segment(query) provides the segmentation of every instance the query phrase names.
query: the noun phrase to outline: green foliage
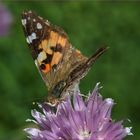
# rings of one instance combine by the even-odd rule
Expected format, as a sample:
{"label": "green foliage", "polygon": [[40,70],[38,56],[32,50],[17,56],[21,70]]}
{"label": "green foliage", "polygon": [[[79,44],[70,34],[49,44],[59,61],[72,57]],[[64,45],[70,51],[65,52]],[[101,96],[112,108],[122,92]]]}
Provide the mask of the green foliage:
{"label": "green foliage", "polygon": [[5,2],[5,3],[11,12],[14,19],[10,35],[4,38],[0,38],[0,69],[1,73],[0,84],[0,140],[5,140],[10,138],[10,140],[23,140],[27,139],[22,129],[29,126],[25,121],[27,118],[31,118],[30,112],[31,108],[37,108],[31,104],[34,101],[42,101],[47,94],[47,90],[35,66],[29,53],[22,29],[20,18],[21,12],[26,9],[30,9],[36,12],[43,17],[49,20],[53,23],[62,27],[68,34],[71,41],[74,46],[82,51],[85,55],[89,56],[99,47],[105,44],[109,45],[110,49],[98,61],[93,67],[89,73],[81,82],[80,86],[83,93],[86,93],[93,88],[99,80],[103,86],[102,93],[103,96],[113,98],[117,104],[113,111],[113,119],[125,119],[129,118],[132,122],[126,125],[133,126],[134,137],[130,136],[127,140],[133,140],[131,139],[139,140],[140,136],[140,113],[139,115],[140,107],[139,103],[140,101],[140,96],[139,92],[140,84],[139,76],[140,72],[140,63],[139,65],[140,57],[140,25],[139,21],[140,9],[138,4],[133,2],[96,2],[88,1],[86,2],[82,1],[76,2],[72,1],[66,2],[47,1],[39,2],[10,2]]}

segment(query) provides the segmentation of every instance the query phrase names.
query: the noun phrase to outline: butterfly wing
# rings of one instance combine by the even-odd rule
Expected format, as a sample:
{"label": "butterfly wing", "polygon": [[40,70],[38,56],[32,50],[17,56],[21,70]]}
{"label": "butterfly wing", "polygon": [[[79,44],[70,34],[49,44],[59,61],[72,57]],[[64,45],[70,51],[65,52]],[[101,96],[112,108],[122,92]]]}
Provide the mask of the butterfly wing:
{"label": "butterfly wing", "polygon": [[59,81],[67,79],[68,76],[78,65],[87,60],[87,57],[83,56],[78,50],[74,49],[70,43],[66,34],[62,29],[53,25],[49,22],[41,17],[36,15],[34,12],[30,11],[26,11],[22,13],[22,23],[27,42],[33,58],[38,69],[43,79],[47,86],[50,92],[53,88]]}
{"label": "butterfly wing", "polygon": [[70,84],[74,82],[74,81],[82,79],[87,73],[98,57],[99,57],[109,48],[107,47],[101,47],[103,48],[99,48],[98,51],[97,49],[95,53],[84,62],[83,62],[74,69],[72,71],[69,75],[68,80],[67,78],[67,82],[68,84],[66,85],[72,85]]}

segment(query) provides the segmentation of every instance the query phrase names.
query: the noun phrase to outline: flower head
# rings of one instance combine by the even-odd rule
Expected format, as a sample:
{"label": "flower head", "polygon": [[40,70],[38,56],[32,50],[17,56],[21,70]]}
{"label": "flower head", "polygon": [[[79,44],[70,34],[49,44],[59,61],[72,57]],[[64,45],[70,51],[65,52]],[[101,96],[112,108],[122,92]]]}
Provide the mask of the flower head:
{"label": "flower head", "polygon": [[11,14],[8,10],[4,5],[0,3],[0,36],[4,36],[8,34],[10,26],[12,22],[12,18]]}
{"label": "flower head", "polygon": [[32,111],[32,116],[36,119],[34,120],[30,120],[37,124],[39,128],[26,128],[25,130],[28,134],[30,138],[30,139],[35,140],[121,140],[128,135],[132,135],[131,131],[130,133],[131,128],[128,127],[124,128],[122,124],[122,121],[116,122],[111,120],[111,114],[112,106],[114,105],[114,101],[110,98],[103,100],[101,95],[99,94],[99,90],[98,83],[95,88],[85,101],[84,101],[82,97],[79,93],[75,93],[73,96],[73,102],[69,96],[65,102],[59,104],[55,111],[52,110],[47,104],[39,105],[43,111],[43,113],[41,113],[35,110]]}

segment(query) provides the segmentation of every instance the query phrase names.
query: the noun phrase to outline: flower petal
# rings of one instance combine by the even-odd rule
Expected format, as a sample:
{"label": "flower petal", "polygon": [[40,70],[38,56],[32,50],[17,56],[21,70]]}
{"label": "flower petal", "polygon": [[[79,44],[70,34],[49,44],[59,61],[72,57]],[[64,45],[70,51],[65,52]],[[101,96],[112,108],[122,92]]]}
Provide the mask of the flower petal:
{"label": "flower petal", "polygon": [[42,131],[42,133],[41,134],[43,139],[41,140],[61,140],[61,137],[58,137],[56,134],[49,131]]}
{"label": "flower petal", "polygon": [[7,6],[6,8],[5,5],[1,3],[0,4],[0,36],[6,36],[9,32],[10,27],[12,22],[12,16],[8,9],[7,10]]}
{"label": "flower petal", "polygon": [[58,105],[56,114],[60,116],[61,114],[64,118],[64,115],[67,119],[70,111],[71,112],[73,110],[70,99],[69,97],[65,102],[62,102],[62,103]]}
{"label": "flower petal", "polygon": [[46,121],[46,116],[34,109],[34,110],[31,111],[32,116],[34,117],[36,121],[40,126],[41,127],[47,130],[50,130],[50,126],[51,128],[50,124],[51,124],[49,120],[49,113],[47,114],[47,118],[48,118]]}
{"label": "flower petal", "polygon": [[40,132],[42,132],[38,129],[34,128],[25,128],[24,131],[28,133],[30,135],[34,137],[38,137]]}
{"label": "flower petal", "polygon": [[86,108],[85,103],[83,101],[82,97],[77,93],[76,93],[72,96],[74,96],[73,99],[74,109],[77,111],[85,110]]}

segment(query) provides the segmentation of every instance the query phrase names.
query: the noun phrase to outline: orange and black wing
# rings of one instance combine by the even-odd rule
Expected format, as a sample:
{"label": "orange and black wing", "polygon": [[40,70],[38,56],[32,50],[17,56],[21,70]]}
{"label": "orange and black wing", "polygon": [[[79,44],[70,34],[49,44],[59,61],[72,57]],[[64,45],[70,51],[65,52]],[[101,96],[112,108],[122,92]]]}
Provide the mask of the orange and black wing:
{"label": "orange and black wing", "polygon": [[53,88],[59,81],[67,79],[68,76],[74,68],[75,68],[83,61],[87,60],[87,58],[83,56],[80,52],[72,47],[65,32],[60,28],[53,25],[49,22],[41,17],[36,15],[34,12],[30,11],[26,11],[22,13],[22,22],[23,28],[29,48],[31,52],[32,56],[39,71],[48,88],[49,91],[53,89]]}

